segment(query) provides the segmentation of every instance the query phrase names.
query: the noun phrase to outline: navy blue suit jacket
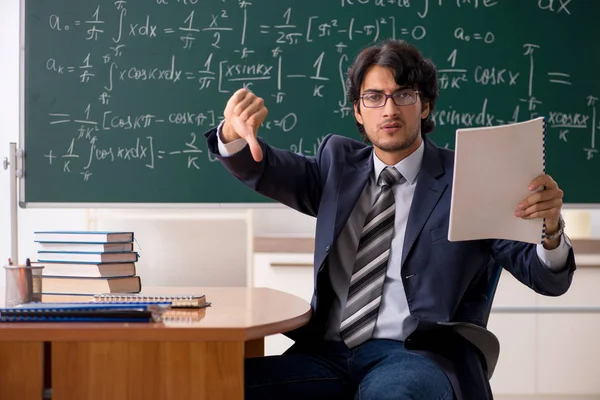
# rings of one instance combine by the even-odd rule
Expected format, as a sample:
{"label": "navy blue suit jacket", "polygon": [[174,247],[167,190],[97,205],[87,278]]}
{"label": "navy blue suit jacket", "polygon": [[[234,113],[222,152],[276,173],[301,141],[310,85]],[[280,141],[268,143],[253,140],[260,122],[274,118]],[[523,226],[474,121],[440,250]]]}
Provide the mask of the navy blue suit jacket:
{"label": "navy blue suit jacket", "polygon": [[[575,266],[573,251],[570,251],[566,267],[560,271],[552,271],[540,262],[533,244],[502,240],[487,240],[452,242],[447,241],[453,174],[454,155],[452,151],[437,147],[425,137],[425,151],[407,224],[401,264],[388,267],[402,269],[402,278],[411,314],[418,320],[418,328],[406,339],[405,347],[434,359],[444,370],[450,379],[458,399],[492,399],[484,358],[470,343],[439,322],[466,322],[485,327],[487,314],[488,263],[492,257],[520,281],[540,294],[554,296],[563,294],[570,286]],[[302,343],[322,339],[333,293],[328,276],[328,256],[366,184],[373,169],[373,148],[365,143],[335,135],[329,135],[322,141],[316,157],[307,157],[271,147],[259,138],[264,156],[260,163],[253,161],[248,146],[230,157],[219,157],[224,166],[243,183],[258,192],[303,213],[317,217],[314,261],[315,289],[311,303],[313,315],[309,325],[290,333],[291,338]],[[206,133],[209,150],[218,155],[216,128]]]}

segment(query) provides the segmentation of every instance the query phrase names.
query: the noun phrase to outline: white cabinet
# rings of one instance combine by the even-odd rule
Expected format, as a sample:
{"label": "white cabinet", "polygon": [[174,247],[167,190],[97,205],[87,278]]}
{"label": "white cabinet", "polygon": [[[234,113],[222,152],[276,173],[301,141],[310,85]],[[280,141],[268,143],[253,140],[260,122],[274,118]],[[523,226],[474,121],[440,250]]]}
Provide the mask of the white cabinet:
{"label": "white cabinet", "polygon": [[[536,342],[536,320],[529,314],[509,314],[491,313],[488,323],[488,329],[496,335],[500,342],[500,355],[495,371],[490,383],[494,393],[519,394],[534,394],[536,389],[535,385],[536,361],[536,352],[534,351]],[[507,271],[503,270],[501,276],[493,302],[493,306],[535,306],[536,296],[533,291],[518,281]]]}
{"label": "white cabinet", "polygon": [[[576,395],[595,394],[600,395],[600,369],[598,365],[600,358],[600,313],[572,313],[568,314],[540,314],[536,316],[537,330],[537,390],[541,393],[568,393]],[[545,306],[600,306],[600,268],[594,267],[589,268],[581,267],[575,273],[571,288],[565,295],[558,297],[537,296],[537,304]]]}
{"label": "white cabinet", "polygon": [[[310,303],[313,291],[313,258],[312,254],[306,253],[254,253],[253,280],[255,287],[267,287],[293,294]],[[269,336],[265,340],[265,355],[281,354],[294,343],[293,341],[281,334]]]}
{"label": "white cabinet", "polygon": [[135,249],[141,254],[135,268],[142,281],[142,287],[171,286],[246,286],[248,266],[251,262],[248,243],[253,239],[247,230],[248,213],[244,211],[226,210],[199,210],[183,209],[105,209],[95,210],[91,213],[89,226],[91,230],[110,231],[133,231],[136,239]]}

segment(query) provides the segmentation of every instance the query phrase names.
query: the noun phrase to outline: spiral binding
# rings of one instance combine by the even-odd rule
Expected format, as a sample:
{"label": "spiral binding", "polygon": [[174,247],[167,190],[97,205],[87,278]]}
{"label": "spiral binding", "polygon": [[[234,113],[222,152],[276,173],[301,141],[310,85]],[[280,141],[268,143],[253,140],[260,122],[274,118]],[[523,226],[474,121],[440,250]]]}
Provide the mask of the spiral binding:
{"label": "spiral binding", "polygon": [[[546,175],[546,139],[547,121],[547,117],[543,117],[542,141],[543,144],[542,149],[542,159],[543,169],[542,173]],[[542,233],[541,244],[544,244],[544,240],[546,236],[546,218],[544,218],[543,221]]]}
{"label": "spiral binding", "polygon": [[197,307],[201,306],[201,301],[204,296],[186,295],[164,296],[156,295],[126,294],[103,294],[94,296],[94,302],[130,303],[170,303],[174,307]]}

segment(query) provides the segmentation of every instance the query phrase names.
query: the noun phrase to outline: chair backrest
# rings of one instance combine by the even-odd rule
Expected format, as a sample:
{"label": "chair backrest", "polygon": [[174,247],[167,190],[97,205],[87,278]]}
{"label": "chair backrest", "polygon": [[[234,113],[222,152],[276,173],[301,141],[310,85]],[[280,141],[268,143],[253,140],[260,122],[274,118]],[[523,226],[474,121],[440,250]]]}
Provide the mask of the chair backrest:
{"label": "chair backrest", "polygon": [[452,326],[455,332],[471,343],[482,355],[487,369],[487,378],[491,379],[498,360],[500,348],[498,338],[486,328],[500,276],[503,268],[491,257],[487,266],[488,281],[487,282],[487,294],[488,300],[486,312],[484,316],[484,327],[477,324],[462,322],[438,322],[438,324]]}
{"label": "chair backrest", "polygon": [[488,322],[492,307],[493,302],[497,287],[501,274],[502,270],[502,266],[493,259],[491,259],[488,265],[489,272],[488,287],[488,301],[484,324],[485,323],[486,327]]}

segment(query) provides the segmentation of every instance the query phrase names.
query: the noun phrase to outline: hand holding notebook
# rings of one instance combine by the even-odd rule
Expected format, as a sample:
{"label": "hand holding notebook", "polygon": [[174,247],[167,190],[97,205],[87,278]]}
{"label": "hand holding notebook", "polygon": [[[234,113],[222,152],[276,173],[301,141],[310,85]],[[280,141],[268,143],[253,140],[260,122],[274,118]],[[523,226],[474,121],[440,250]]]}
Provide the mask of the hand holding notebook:
{"label": "hand holding notebook", "polygon": [[[556,209],[548,210],[548,201],[556,203],[555,197],[560,193],[559,211],[562,204],[562,193],[556,186],[551,193],[545,193],[538,198],[531,198],[530,184],[545,173],[545,118],[541,117],[527,121],[508,125],[478,128],[458,129],[456,135],[455,162],[448,239],[452,241],[484,239],[504,239],[535,243],[542,243],[544,235],[544,219],[535,214],[530,218],[524,218],[514,215],[523,200],[529,198],[533,203],[537,199],[544,210],[544,214],[554,216]],[[533,210],[527,207],[522,210],[528,214]]]}

